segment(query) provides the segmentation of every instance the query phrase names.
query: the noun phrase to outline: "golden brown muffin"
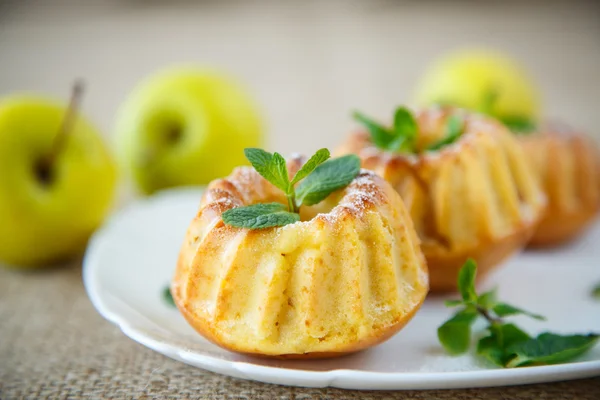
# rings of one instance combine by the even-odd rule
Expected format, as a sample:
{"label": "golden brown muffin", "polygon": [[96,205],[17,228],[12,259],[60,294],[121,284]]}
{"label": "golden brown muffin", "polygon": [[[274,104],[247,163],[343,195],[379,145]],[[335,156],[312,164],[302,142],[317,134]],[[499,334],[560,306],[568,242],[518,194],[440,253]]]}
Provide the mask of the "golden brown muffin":
{"label": "golden brown muffin", "polygon": [[517,135],[519,140],[539,179],[548,199],[548,211],[539,224],[529,244],[533,246],[551,246],[561,244],[574,238],[583,232],[594,220],[600,209],[600,155],[597,144],[586,135],[563,124],[554,123],[543,126],[537,133]]}
{"label": "golden brown muffin", "polygon": [[[174,300],[187,321],[206,338],[228,350],[259,355],[286,357],[320,357],[341,355],[370,347],[387,339],[399,330],[411,319],[422,303],[428,291],[428,278],[426,266],[412,222],[399,196],[389,184],[371,172],[364,170],[344,189],[335,192],[317,206],[301,207],[301,221],[280,227],[252,230],[234,227],[223,223],[221,216],[225,211],[235,207],[273,201],[285,203],[285,196],[250,167],[239,167],[228,177],[211,183],[203,197],[198,214],[191,223],[181,250],[172,286]],[[288,170],[293,175],[303,163],[298,158],[288,161]]]}
{"label": "golden brown muffin", "polygon": [[[478,264],[478,278],[484,277],[489,270],[517,250],[523,247],[530,237],[545,208],[545,196],[537,182],[521,148],[510,132],[500,123],[477,114],[471,114],[459,109],[441,108],[435,107],[415,113],[418,132],[415,153],[394,153],[376,148],[367,132],[357,132],[343,145],[338,154],[356,153],[361,159],[363,167],[374,171],[391,183],[401,196],[409,211],[422,244],[422,249],[428,264],[431,291],[455,291],[457,274],[467,258],[473,258]],[[463,121],[462,132],[457,141],[434,151],[426,150],[445,136],[444,129],[452,114]]]}

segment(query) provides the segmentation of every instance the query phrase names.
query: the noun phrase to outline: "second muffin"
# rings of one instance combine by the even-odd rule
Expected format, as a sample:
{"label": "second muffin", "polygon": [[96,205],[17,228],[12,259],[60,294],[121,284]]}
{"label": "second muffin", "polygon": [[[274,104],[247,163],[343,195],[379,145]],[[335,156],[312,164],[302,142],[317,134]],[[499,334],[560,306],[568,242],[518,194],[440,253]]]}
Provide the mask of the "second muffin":
{"label": "second muffin", "polygon": [[368,129],[353,134],[339,150],[339,154],[354,153],[360,156],[363,167],[374,171],[390,182],[402,197],[412,217],[416,229],[422,241],[422,249],[427,260],[430,274],[430,287],[433,292],[455,290],[457,273],[467,258],[473,258],[479,265],[479,277],[483,277],[491,268],[525,245],[544,211],[546,202],[544,194],[536,180],[521,148],[506,128],[494,120],[459,109],[434,107],[413,113],[404,108],[399,108],[394,117],[394,126],[387,129],[358,113],[357,117]]}

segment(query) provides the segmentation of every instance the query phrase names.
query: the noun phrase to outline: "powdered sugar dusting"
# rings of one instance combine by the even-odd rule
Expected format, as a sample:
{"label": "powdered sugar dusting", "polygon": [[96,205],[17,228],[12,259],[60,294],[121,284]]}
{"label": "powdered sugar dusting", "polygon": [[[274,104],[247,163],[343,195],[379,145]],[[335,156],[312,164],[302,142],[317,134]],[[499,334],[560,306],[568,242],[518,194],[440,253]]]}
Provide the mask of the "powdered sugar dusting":
{"label": "powdered sugar dusting", "polygon": [[226,208],[231,208],[238,205],[232,199],[228,197],[222,197],[218,199],[212,202],[212,203],[216,204],[220,204],[224,206]]}

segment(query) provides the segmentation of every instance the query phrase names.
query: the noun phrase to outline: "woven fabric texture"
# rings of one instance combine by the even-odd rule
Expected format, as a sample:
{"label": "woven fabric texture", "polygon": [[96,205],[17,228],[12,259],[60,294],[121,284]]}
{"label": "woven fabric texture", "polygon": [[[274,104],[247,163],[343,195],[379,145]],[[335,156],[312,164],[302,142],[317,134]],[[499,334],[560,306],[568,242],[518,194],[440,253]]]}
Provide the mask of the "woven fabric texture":
{"label": "woven fabric texture", "polygon": [[169,359],[132,341],[97,313],[88,299],[83,286],[80,265],[65,268],[36,272],[23,272],[0,269],[0,399],[38,398],[65,399],[85,398],[140,399],[170,398],[177,399],[358,399],[362,400],[381,399],[552,399],[600,399],[600,378],[545,384],[497,388],[437,391],[359,392],[331,388],[317,389],[285,387],[235,379],[207,372]]}

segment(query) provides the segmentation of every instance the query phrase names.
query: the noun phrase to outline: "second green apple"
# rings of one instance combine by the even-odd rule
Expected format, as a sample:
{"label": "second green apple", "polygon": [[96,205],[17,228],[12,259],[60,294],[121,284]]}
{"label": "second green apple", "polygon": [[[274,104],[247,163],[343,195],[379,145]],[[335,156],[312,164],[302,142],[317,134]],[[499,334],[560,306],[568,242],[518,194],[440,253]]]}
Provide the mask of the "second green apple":
{"label": "second green apple", "polygon": [[233,168],[246,163],[243,152],[245,147],[257,147],[263,145],[262,127],[257,107],[252,99],[242,86],[229,76],[213,70],[192,68],[175,68],[159,72],[143,81],[127,99],[119,112],[116,127],[118,156],[122,164],[133,178],[141,192],[148,194],[169,187],[206,184],[212,180],[229,174]]}
{"label": "second green apple", "polygon": [[540,97],[537,87],[518,61],[507,55],[495,51],[466,49],[449,53],[436,60],[423,75],[417,86],[415,101],[419,106],[429,106],[433,104],[444,104],[457,106],[489,114],[516,130],[525,128],[536,123],[540,115]]}

